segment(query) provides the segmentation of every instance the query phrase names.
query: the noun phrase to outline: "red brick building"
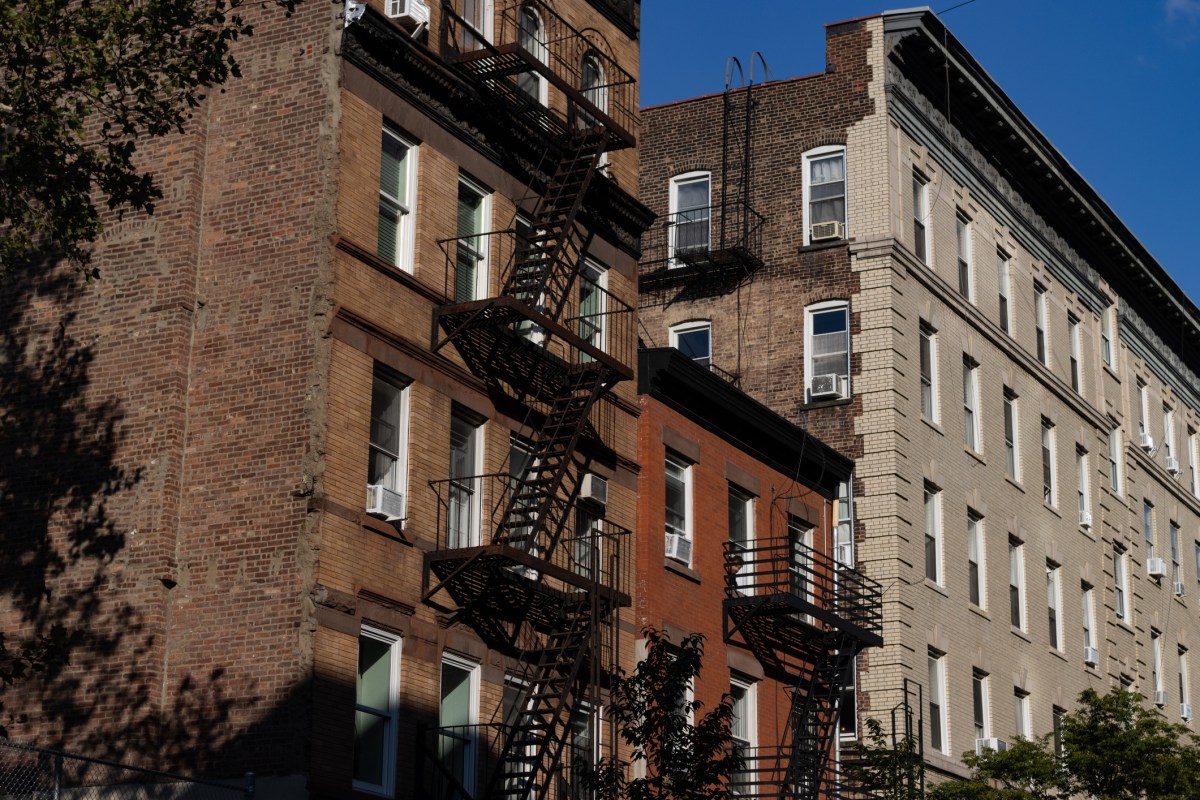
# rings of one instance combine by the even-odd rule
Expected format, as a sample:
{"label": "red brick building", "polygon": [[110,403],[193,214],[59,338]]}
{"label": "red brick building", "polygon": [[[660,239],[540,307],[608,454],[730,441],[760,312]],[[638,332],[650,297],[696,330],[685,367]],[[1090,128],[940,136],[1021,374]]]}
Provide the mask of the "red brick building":
{"label": "red brick building", "polygon": [[881,587],[833,559],[838,484],[848,479],[854,463],[762,405],[717,374],[672,348],[642,350],[639,362],[639,441],[638,580],[635,607],[635,623],[664,631],[674,642],[694,633],[705,636],[704,666],[693,688],[695,699],[710,707],[726,692],[734,699],[734,744],[742,750],[746,765],[730,788],[739,794],[759,797],[812,796],[835,781],[838,732],[836,709],[842,691],[853,692],[853,658],[862,648],[881,644]]}

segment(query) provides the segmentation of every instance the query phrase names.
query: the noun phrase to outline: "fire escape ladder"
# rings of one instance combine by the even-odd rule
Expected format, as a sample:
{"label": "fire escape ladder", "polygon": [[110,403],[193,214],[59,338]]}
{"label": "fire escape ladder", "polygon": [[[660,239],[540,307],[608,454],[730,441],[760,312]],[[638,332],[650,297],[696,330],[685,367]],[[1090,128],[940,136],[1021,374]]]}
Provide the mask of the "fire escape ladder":
{"label": "fire escape ladder", "polygon": [[606,136],[602,130],[589,129],[573,136],[564,157],[559,163],[544,192],[533,215],[531,235],[525,252],[519,255],[517,264],[506,279],[504,293],[534,307],[544,307],[546,315],[556,322],[560,320],[578,272],[579,262],[587,244],[576,222],[585,195],[598,167],[606,146]]}
{"label": "fire escape ladder", "polygon": [[571,713],[578,701],[577,686],[583,665],[589,658],[593,627],[599,623],[586,593],[581,593],[579,600],[563,609],[558,627],[548,634],[544,644],[526,677],[530,690],[516,722],[508,729],[500,760],[501,768],[493,775],[486,797],[490,800],[541,800],[546,797],[568,736]]}
{"label": "fire escape ladder", "polygon": [[822,780],[832,770],[833,748],[837,724],[837,701],[848,669],[857,651],[851,638],[837,632],[829,632],[821,639],[821,650],[807,674],[802,676],[792,691],[792,702],[785,739],[790,732],[790,740],[784,750],[788,761],[780,796],[801,800],[818,800],[823,785]]}

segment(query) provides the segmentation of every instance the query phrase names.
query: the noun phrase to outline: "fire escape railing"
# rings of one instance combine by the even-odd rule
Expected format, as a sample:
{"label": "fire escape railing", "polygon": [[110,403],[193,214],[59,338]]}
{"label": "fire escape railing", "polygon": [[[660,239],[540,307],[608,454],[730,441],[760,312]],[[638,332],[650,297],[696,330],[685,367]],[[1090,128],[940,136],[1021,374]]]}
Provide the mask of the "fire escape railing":
{"label": "fire escape railing", "polygon": [[680,277],[699,271],[734,269],[749,272],[763,265],[762,238],[766,218],[741,201],[735,200],[667,215],[642,235],[640,272],[643,279],[662,279],[677,273]]}
{"label": "fire escape railing", "polygon": [[[524,105],[527,100],[538,101],[526,90],[521,88],[521,76],[535,73],[553,85],[567,97],[567,122],[569,127],[584,128],[600,125],[613,131],[627,146],[633,144],[638,125],[638,93],[635,79],[587,35],[566,21],[545,0],[507,0],[500,9],[495,33],[489,38],[480,26],[465,18],[449,4],[443,5],[445,20],[445,45],[447,59],[479,77],[493,82],[493,87],[511,100]],[[527,8],[536,14],[539,30],[535,32],[523,13]]]}

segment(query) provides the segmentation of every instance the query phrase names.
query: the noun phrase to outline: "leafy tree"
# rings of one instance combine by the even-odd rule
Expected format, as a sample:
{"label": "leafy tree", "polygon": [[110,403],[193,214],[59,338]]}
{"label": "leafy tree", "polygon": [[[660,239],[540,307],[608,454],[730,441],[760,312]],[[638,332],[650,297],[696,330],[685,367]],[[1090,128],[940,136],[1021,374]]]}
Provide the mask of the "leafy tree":
{"label": "leafy tree", "polygon": [[1200,741],[1187,726],[1169,723],[1156,712],[1145,707],[1142,696],[1116,688],[1104,696],[1090,689],[1081,693],[1076,710],[1064,716],[1060,730],[1061,754],[1056,753],[1052,735],[1032,741],[1019,740],[1006,752],[964,753],[964,762],[974,770],[971,779],[940,784],[929,793],[936,800],[1044,800],[1071,795],[1095,797],[1099,800],[1186,800],[1200,797]]}
{"label": "leafy tree", "polygon": [[923,766],[920,762],[915,740],[906,736],[893,743],[889,741],[879,720],[869,718],[865,720],[866,734],[864,746],[858,748],[843,762],[848,781],[868,789],[881,800],[918,800],[922,797],[921,784]]}
{"label": "leafy tree", "polygon": [[[633,674],[615,680],[609,709],[624,742],[631,747],[633,759],[645,762],[639,777],[630,779],[614,756],[603,761],[594,779],[601,796],[613,800],[707,800],[724,795],[726,783],[742,766],[741,756],[730,746],[734,708],[729,694],[703,716],[698,716],[702,703],[688,699],[688,690],[700,673],[703,651],[703,636],[696,634],[672,645],[667,636],[649,627],[643,631],[648,646],[645,659],[639,662]],[[689,713],[696,717],[694,725],[688,722]]]}
{"label": "leafy tree", "polygon": [[[230,46],[240,37],[252,35],[252,28],[238,12],[245,0],[21,0],[0,3],[0,278],[41,252],[58,255],[93,277],[96,271],[89,269],[89,246],[103,233],[103,205],[112,210],[152,213],[162,193],[151,174],[136,163],[137,148],[149,139],[183,131],[191,112],[204,98],[204,91],[241,74]],[[275,0],[290,12],[299,0]]]}

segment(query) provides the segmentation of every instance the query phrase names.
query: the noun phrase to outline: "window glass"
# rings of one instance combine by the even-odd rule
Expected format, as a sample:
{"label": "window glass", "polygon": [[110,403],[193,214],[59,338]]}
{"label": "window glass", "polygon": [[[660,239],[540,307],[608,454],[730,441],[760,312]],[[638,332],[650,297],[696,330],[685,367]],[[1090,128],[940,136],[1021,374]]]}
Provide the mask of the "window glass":
{"label": "window glass", "polygon": [[825,222],[844,221],[846,192],[845,173],[845,153],[836,153],[831,155],[809,158],[809,171],[810,225]]}
{"label": "window glass", "polygon": [[398,637],[382,631],[366,628],[360,631],[358,642],[358,665],[356,683],[355,729],[353,777],[356,787],[386,794],[392,792],[397,728],[396,677],[399,656]]}
{"label": "window glass", "polygon": [[711,326],[709,322],[697,322],[675,327],[671,331],[671,345],[679,350],[685,355],[703,366],[708,367],[712,365],[712,353]]}
{"label": "window glass", "polygon": [[380,258],[389,263],[411,271],[412,267],[412,248],[414,240],[412,206],[412,183],[416,148],[386,126],[382,132],[377,239],[377,251]]}
{"label": "window glass", "polygon": [[458,190],[457,221],[457,242],[455,264],[454,297],[457,302],[466,302],[483,297],[483,285],[486,278],[485,265],[485,243],[483,235],[485,222],[486,196],[480,189],[465,180],[460,180]]}

